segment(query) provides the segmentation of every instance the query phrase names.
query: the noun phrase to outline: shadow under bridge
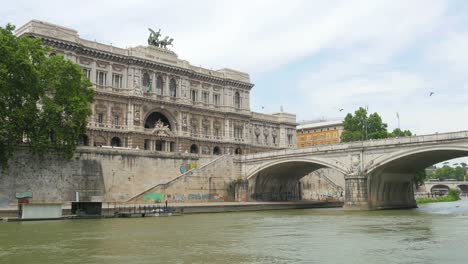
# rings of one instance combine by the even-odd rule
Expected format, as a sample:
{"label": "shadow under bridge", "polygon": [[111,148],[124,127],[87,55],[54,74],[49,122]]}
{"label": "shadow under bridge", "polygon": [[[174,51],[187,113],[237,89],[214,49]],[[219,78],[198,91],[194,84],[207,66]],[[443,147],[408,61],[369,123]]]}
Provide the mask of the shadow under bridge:
{"label": "shadow under bridge", "polygon": [[337,168],[316,162],[310,161],[302,161],[293,160],[289,161],[272,162],[260,168],[248,177],[249,187],[250,199],[260,201],[288,201],[301,200],[301,190],[302,188],[300,179],[306,176],[317,169],[328,168],[337,169]]}

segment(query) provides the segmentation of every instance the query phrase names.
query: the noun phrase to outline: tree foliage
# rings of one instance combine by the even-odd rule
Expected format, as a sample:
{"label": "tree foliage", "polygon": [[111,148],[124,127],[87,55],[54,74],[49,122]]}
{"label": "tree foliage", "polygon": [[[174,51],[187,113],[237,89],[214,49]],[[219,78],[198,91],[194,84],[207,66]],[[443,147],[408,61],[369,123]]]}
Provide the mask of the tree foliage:
{"label": "tree foliage", "polygon": [[346,142],[357,141],[371,139],[380,139],[388,137],[387,124],[383,122],[381,117],[376,113],[371,114],[368,116],[367,110],[361,107],[355,111],[354,115],[350,113],[347,114],[343,122],[344,130],[341,136],[341,141]]}
{"label": "tree foliage", "polygon": [[391,137],[402,137],[413,136],[412,132],[408,130],[402,130],[399,128],[397,128],[393,130],[389,135]]}
{"label": "tree foliage", "polygon": [[67,158],[71,158],[76,147],[78,138],[85,133],[87,120],[91,113],[90,104],[94,99],[94,92],[91,88],[91,83],[83,74],[79,66],[67,60],[62,56],[48,57],[49,49],[43,46],[40,39],[27,37],[16,37],[13,32],[14,26],[9,24],[4,28],[0,27],[0,165],[5,167],[18,145],[27,142],[35,154],[42,154],[51,149],[57,150]]}
{"label": "tree foliage", "polygon": [[465,168],[462,166],[458,166],[454,167],[447,165],[445,165],[440,168],[438,168],[434,171],[432,173],[428,174],[428,178],[443,180],[450,179],[455,179],[459,181],[463,181],[465,176]]}

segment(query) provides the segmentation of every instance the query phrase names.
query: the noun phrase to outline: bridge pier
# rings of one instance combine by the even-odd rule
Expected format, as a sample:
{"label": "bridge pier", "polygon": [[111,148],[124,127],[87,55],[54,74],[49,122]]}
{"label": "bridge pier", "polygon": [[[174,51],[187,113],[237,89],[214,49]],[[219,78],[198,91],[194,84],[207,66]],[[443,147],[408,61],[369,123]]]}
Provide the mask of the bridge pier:
{"label": "bridge pier", "polygon": [[371,208],[369,201],[368,180],[367,176],[357,175],[349,175],[345,177],[345,193],[344,210],[370,210]]}

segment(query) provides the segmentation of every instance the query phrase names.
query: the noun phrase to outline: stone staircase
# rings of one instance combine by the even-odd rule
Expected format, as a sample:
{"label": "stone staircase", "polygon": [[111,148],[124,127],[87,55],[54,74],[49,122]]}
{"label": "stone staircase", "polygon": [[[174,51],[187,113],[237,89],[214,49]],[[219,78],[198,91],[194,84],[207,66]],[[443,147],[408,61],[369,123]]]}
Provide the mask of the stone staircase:
{"label": "stone staircase", "polygon": [[142,203],[153,202],[157,200],[150,197],[159,197],[161,202],[167,200],[171,202],[197,202],[211,200],[224,200],[227,195],[227,185],[231,182],[233,178],[240,176],[240,164],[235,164],[233,155],[222,155],[207,163],[198,168],[192,169],[172,179],[165,183],[155,185],[140,193],[130,198],[127,202],[132,203]]}

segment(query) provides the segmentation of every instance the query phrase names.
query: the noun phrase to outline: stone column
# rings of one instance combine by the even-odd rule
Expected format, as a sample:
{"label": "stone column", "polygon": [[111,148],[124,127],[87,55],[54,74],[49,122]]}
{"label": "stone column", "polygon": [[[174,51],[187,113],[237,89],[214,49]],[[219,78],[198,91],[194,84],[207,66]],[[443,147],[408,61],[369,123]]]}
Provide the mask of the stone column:
{"label": "stone column", "polygon": [[112,115],[111,109],[113,105],[111,104],[107,104],[107,127],[112,127],[112,118],[111,113]]}
{"label": "stone column", "polygon": [[225,125],[224,134],[225,140],[230,140],[231,137],[230,132],[230,121],[229,119],[225,119]]}
{"label": "stone column", "polygon": [[205,117],[200,117],[198,126],[198,132],[197,132],[199,136],[204,136],[203,131],[203,118]]}
{"label": "stone column", "polygon": [[212,119],[210,119],[210,131],[209,135],[211,139],[212,138],[213,140],[214,136],[214,130],[213,132],[214,128],[214,120]]}
{"label": "stone column", "polygon": [[96,61],[93,60],[91,64],[91,66],[90,79],[93,84],[96,84],[97,83],[96,76]]}
{"label": "stone column", "polygon": [[107,74],[106,83],[105,85],[109,87],[113,87],[113,68],[112,63],[107,66],[108,70]]}
{"label": "stone column", "polygon": [[152,89],[151,93],[156,93],[156,76],[155,72],[152,72],[151,77],[151,85]]}
{"label": "stone column", "polygon": [[163,79],[163,94],[164,96],[168,96],[170,95],[169,90],[169,76],[165,75]]}
{"label": "stone column", "polygon": [[368,187],[368,180],[367,176],[355,175],[346,175],[345,178],[345,193],[344,210],[370,210]]}

